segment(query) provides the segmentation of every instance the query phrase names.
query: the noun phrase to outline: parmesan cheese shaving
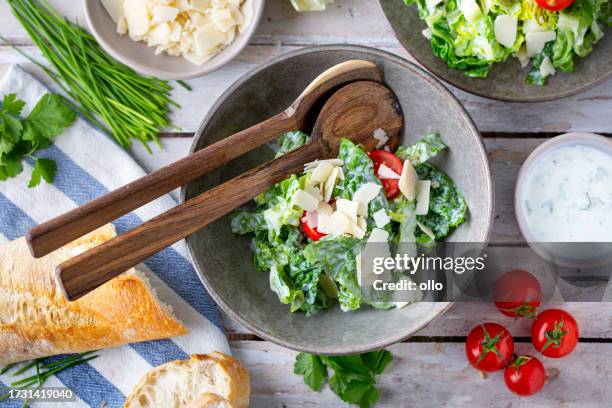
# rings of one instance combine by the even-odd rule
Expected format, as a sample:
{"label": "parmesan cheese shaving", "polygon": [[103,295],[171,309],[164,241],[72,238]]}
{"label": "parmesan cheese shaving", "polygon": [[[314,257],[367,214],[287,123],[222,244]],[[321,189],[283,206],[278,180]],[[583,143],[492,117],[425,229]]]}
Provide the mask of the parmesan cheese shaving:
{"label": "parmesan cheese shaving", "polygon": [[416,171],[408,159],[404,163],[402,172],[401,176],[399,180],[399,188],[403,195],[409,200],[414,200],[416,196],[416,184],[418,177]]}
{"label": "parmesan cheese shaving", "polygon": [[398,174],[383,163],[379,166],[378,173],[378,177],[381,179],[400,179],[400,175]]}
{"label": "parmesan cheese shaving", "polygon": [[418,180],[416,184],[416,200],[417,200],[415,212],[416,215],[426,215],[428,212],[430,195],[431,181],[427,180]]}

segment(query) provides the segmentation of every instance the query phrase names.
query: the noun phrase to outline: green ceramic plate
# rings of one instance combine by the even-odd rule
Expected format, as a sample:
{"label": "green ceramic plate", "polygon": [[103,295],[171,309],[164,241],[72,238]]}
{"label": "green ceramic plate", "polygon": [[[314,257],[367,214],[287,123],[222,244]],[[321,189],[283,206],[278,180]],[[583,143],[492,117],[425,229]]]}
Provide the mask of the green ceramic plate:
{"label": "green ceramic plate", "polygon": [[[195,137],[191,151],[198,150],[284,110],[316,76],[331,66],[352,59],[371,60],[383,68],[387,85],[396,93],[405,117],[402,143],[412,143],[429,130],[439,131],[450,149],[437,164],[455,180],[466,197],[470,210],[470,220],[455,231],[450,238],[458,242],[486,242],[489,236],[493,210],[493,187],[486,153],[479,134],[468,114],[452,94],[430,74],[399,57],[370,48],[340,45],[308,48],[278,57],[242,77],[222,95],[203,122]],[[230,230],[230,217],[224,217],[187,238],[187,243],[197,271],[209,292],[226,313],[261,337],[289,348],[319,354],[351,354],[381,348],[410,336],[440,315],[448,308],[449,303],[421,303],[387,311],[366,307],[354,312],[346,313],[335,307],[308,318],[302,313],[290,313],[287,305],[282,305],[270,289],[268,274],[254,270],[248,237],[233,235]],[[182,188],[182,200],[188,199],[273,158],[271,147],[263,146]]]}
{"label": "green ceramic plate", "polygon": [[407,6],[403,0],[378,0],[385,15],[401,44],[413,57],[434,74],[451,84],[473,94],[500,100],[524,102],[546,101],[572,95],[586,90],[612,77],[612,28],[606,28],[604,37],[595,47],[593,52],[585,58],[577,58],[574,73],[559,72],[549,80],[546,86],[529,85],[524,83],[528,68],[523,69],[515,58],[509,58],[506,62],[494,65],[487,78],[472,78],[465,75],[461,71],[448,67],[446,63],[433,54],[430,42],[421,33],[426,27],[426,23],[419,19],[416,5]]}

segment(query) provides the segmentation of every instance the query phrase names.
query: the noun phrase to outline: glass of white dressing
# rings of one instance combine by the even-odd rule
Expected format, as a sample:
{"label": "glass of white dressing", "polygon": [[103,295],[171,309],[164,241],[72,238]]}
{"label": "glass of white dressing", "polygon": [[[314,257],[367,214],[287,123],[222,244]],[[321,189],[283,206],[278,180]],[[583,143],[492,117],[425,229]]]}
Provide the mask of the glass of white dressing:
{"label": "glass of white dressing", "polygon": [[603,136],[586,133],[568,133],[549,140],[537,147],[530,155],[521,168],[516,185],[514,201],[516,219],[523,236],[533,250],[541,256],[560,265],[571,267],[578,267],[610,263],[612,256],[612,140]]}

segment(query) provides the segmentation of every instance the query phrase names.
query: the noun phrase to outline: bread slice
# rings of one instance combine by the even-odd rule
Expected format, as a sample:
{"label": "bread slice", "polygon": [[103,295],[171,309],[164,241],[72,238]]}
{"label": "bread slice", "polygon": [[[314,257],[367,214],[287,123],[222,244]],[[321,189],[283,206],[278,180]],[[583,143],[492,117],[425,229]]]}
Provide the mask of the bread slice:
{"label": "bread slice", "polygon": [[0,365],[47,356],[66,353],[74,353],[112,347],[128,343],[185,335],[188,331],[172,314],[170,308],[157,299],[144,276],[133,269],[112,280],[86,296],[74,302],[67,302],[56,281],[55,269],[58,264],[116,236],[113,225],[107,225],[63,247],[44,257],[36,259],[31,256],[24,238],[19,239],[0,245]]}
{"label": "bread slice", "polygon": [[[145,375],[129,396],[125,404],[125,408],[173,408],[220,407],[247,408],[249,403],[250,387],[248,371],[238,361],[227,355],[218,352],[214,352],[208,355],[192,355],[190,360],[178,360],[167,363],[155,368]],[[214,394],[228,401],[229,405],[222,405],[223,401],[206,394]],[[203,393],[206,397],[207,405],[202,405]]]}
{"label": "bread slice", "polygon": [[189,404],[185,408],[235,408],[228,400],[216,394],[212,393],[206,393],[202,394]]}

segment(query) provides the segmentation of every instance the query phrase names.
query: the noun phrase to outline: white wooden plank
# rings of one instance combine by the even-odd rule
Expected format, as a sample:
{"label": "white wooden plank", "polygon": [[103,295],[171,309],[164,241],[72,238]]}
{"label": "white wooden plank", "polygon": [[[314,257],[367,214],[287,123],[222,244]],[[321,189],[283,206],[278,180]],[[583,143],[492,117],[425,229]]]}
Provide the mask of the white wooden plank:
{"label": "white wooden plank", "polygon": [[[612,369],[612,360],[601,358],[609,353],[610,344],[581,343],[571,355],[559,360],[543,359],[549,378],[543,389],[536,395],[526,398],[520,398],[510,393],[505,386],[502,372],[490,374],[484,379],[467,363],[463,343],[402,343],[390,347],[396,361],[385,373],[377,378],[377,386],[381,395],[380,403],[375,407],[437,408],[442,407],[465,408],[478,407],[518,407],[547,408],[557,406],[568,408],[592,408],[606,406],[612,398],[612,388],[606,386]],[[256,408],[284,407],[289,408],[322,407],[330,408],[347,407],[325,386],[321,393],[314,393],[302,382],[302,378],[293,374],[293,364],[295,353],[264,342],[251,342],[242,341],[231,343],[234,355],[246,365],[250,372],[252,388],[251,407]],[[518,343],[516,348],[519,353],[535,353],[533,347],[527,343]]]}
{"label": "white wooden plank", "polygon": [[[234,61],[221,70],[202,78],[190,81],[194,88],[192,94],[182,89],[176,89],[175,98],[184,108],[174,113],[172,120],[185,131],[193,131],[218,97],[231,83],[257,65],[283,53],[307,45],[342,43],[350,43],[373,46],[406,57],[406,53],[393,36],[375,0],[339,0],[325,12],[299,13],[293,11],[287,0],[268,1],[268,3],[262,23],[251,45]],[[481,130],[485,132],[546,132],[583,131],[612,132],[612,121],[607,113],[612,109],[612,80],[582,94],[557,101],[533,104],[504,103],[473,96],[457,89],[451,88],[464,104]],[[4,1],[0,6],[0,34],[19,44],[30,44],[28,38],[9,11],[8,7]],[[65,15],[74,20],[84,21],[80,7],[69,1],[51,0],[53,4]],[[0,47],[0,73],[7,68],[3,64],[25,61],[4,47]]]}
{"label": "white wooden plank", "polygon": [[[531,319],[513,319],[500,314],[492,304],[476,303],[456,303],[445,314],[432,322],[414,335],[420,337],[434,337],[438,338],[465,337],[473,327],[487,321],[499,323],[507,327],[514,336],[529,337]],[[572,314],[579,323],[581,336],[587,338],[612,339],[612,318],[609,311],[612,306],[610,302],[601,303],[573,302],[571,303],[545,303],[541,310],[557,307],[563,308]],[[251,332],[222,312],[223,320],[227,333],[237,336],[251,334]],[[602,322],[602,324],[590,324],[590,322]]]}
{"label": "white wooden plank", "polygon": [[[376,1],[372,0],[338,0],[324,12],[299,13],[294,10],[288,0],[268,0],[262,21],[254,38],[254,43],[265,44],[275,44],[279,43],[295,45],[328,43],[355,42],[364,43],[375,46],[394,44],[393,34],[388,26]],[[10,18],[10,7],[3,1],[0,5],[0,34],[12,40],[22,42],[27,38],[27,34],[14,18]],[[51,4],[62,14],[73,21],[85,22],[81,4],[68,0],[50,0]]]}

